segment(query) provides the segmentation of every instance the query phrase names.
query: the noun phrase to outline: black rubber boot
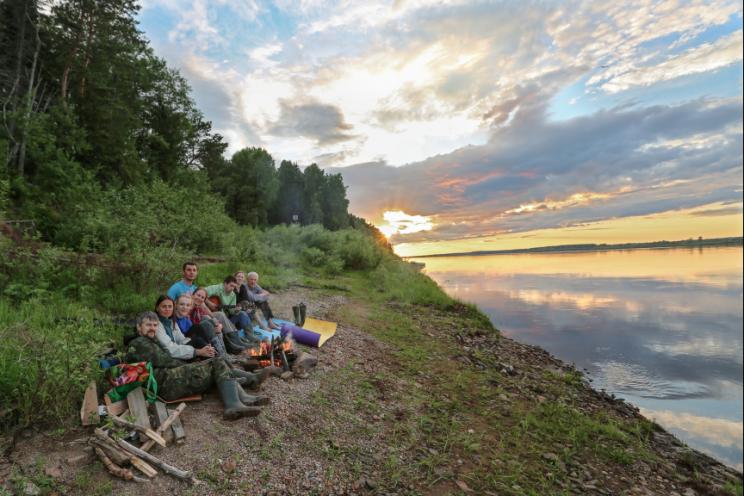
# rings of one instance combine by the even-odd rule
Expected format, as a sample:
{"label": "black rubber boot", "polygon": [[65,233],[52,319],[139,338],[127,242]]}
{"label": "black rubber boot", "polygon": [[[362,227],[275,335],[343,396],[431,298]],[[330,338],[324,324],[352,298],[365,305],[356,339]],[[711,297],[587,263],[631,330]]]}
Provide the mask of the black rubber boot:
{"label": "black rubber boot", "polygon": [[238,387],[238,395],[241,402],[247,406],[261,406],[266,405],[270,403],[270,397],[263,395],[252,395],[247,393],[240,387]]}
{"label": "black rubber boot", "polygon": [[303,326],[305,322],[306,316],[306,306],[304,303],[300,303],[299,307],[300,319],[300,326]]}
{"label": "black rubber boot", "polygon": [[238,390],[240,388],[234,380],[227,379],[218,383],[218,390],[224,406],[223,417],[226,420],[235,420],[242,417],[253,417],[261,414],[261,409],[257,407],[250,407],[243,404],[240,400]]}
{"label": "black rubber boot", "polygon": [[300,306],[296,305],[292,307],[292,308],[294,319],[294,323],[299,326],[300,325]]}

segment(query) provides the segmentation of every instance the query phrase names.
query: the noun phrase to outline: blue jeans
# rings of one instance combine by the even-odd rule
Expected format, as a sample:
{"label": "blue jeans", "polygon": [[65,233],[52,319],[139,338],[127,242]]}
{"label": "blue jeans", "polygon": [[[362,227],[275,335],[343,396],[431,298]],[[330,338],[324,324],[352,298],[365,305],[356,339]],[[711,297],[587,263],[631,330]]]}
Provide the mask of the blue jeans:
{"label": "blue jeans", "polygon": [[236,328],[246,331],[247,335],[252,335],[252,330],[253,328],[250,316],[244,311],[240,311],[238,314],[230,317],[230,321],[235,324]]}

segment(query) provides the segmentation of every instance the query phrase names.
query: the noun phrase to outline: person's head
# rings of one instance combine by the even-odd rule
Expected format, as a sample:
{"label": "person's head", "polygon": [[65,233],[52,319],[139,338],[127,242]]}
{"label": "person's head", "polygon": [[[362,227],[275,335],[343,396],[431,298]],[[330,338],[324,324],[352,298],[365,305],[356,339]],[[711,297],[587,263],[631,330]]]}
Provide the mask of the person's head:
{"label": "person's head", "polygon": [[237,280],[236,279],[233,275],[229,275],[224,279],[223,283],[225,292],[227,293],[235,291],[235,290],[238,286]]}
{"label": "person's head", "polygon": [[158,324],[158,316],[155,312],[149,311],[141,312],[137,317],[136,322],[137,331],[139,335],[151,338],[154,338],[157,332]]}
{"label": "person's head", "polygon": [[158,296],[155,306],[155,310],[160,317],[168,318],[172,318],[175,305],[173,300],[169,296],[165,295]]}
{"label": "person's head", "polygon": [[199,307],[204,304],[204,303],[207,298],[207,292],[205,288],[201,287],[196,289],[196,291],[192,295],[192,301],[195,307]]}
{"label": "person's head", "polygon": [[246,282],[248,286],[252,288],[255,287],[258,282],[259,277],[257,273],[255,272],[249,272],[246,277]]}
{"label": "person's head", "polygon": [[234,274],[235,279],[239,287],[241,285],[245,282],[245,274],[243,271],[239,271]]}
{"label": "person's head", "polygon": [[182,293],[184,294],[179,295],[176,301],[176,317],[185,317],[189,315],[193,306],[192,295],[187,293]]}
{"label": "person's head", "polygon": [[192,262],[185,262],[182,267],[183,279],[191,284],[197,278],[198,272],[198,268],[196,263]]}

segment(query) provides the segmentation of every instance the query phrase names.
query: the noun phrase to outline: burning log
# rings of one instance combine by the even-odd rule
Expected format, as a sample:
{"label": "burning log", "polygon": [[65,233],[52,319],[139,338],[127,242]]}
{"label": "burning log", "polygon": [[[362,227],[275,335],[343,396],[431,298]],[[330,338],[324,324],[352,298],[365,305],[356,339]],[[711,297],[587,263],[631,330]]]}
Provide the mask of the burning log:
{"label": "burning log", "polygon": [[296,355],[292,340],[287,337],[276,338],[272,337],[271,341],[265,340],[260,343],[258,350],[252,349],[250,352],[252,358],[258,361],[261,367],[275,366],[281,368],[286,371],[291,367],[291,363],[294,362]]}

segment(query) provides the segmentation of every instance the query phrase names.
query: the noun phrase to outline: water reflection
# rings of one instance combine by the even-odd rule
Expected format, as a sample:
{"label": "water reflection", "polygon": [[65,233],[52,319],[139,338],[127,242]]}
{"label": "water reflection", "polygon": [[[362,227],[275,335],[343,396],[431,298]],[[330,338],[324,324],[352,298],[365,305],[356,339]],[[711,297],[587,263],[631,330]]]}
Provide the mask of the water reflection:
{"label": "water reflection", "polygon": [[426,263],[426,272],[452,295],[477,304],[505,334],[527,343],[540,345],[563,359],[588,370],[596,385],[630,400],[689,444],[741,469],[742,465],[742,248],[715,248],[702,250],[645,250],[597,253],[430,258],[419,260]]}

